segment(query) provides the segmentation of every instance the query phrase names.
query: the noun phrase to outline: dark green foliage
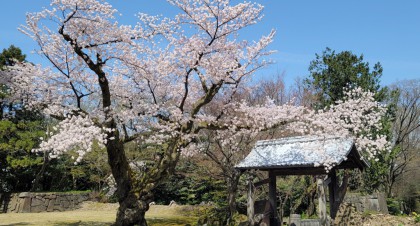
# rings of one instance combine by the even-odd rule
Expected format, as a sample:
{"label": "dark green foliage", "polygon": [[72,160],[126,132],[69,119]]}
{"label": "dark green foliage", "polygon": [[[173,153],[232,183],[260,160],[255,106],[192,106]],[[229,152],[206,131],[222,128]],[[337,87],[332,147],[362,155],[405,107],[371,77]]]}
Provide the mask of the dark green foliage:
{"label": "dark green foliage", "polygon": [[226,186],[224,181],[220,180],[216,180],[209,175],[205,175],[193,172],[199,172],[198,166],[190,162],[181,161],[177,169],[177,173],[161,183],[154,191],[155,202],[161,204],[169,204],[173,200],[181,204],[188,204],[192,205],[199,204],[202,202],[211,202],[221,206],[226,205]]}
{"label": "dark green foliage", "polygon": [[363,61],[363,55],[358,56],[349,51],[345,51],[338,53],[328,48],[320,55],[316,54],[316,59],[311,62],[309,68],[310,78],[306,80],[307,84],[314,88],[319,101],[319,108],[322,108],[342,99],[344,95],[343,91],[345,87],[360,87],[366,90],[377,93],[377,100],[383,100],[383,91],[380,87],[380,79],[383,69],[379,62],[375,64],[372,70],[370,68],[368,63]]}
{"label": "dark green foliage", "polygon": [[74,159],[67,163],[69,168],[73,183],[73,190],[85,190],[89,189],[98,191],[102,189],[106,183],[106,178],[112,173],[107,162],[107,156],[105,150],[96,143],[93,143],[92,150],[85,155],[82,162],[74,166]]}
{"label": "dark green foliage", "polygon": [[360,190],[369,194],[371,194],[377,191],[379,191],[383,190],[383,185],[384,185],[383,181],[384,175],[388,174],[387,173],[387,167],[385,162],[384,161],[384,155],[380,155],[377,157],[380,161],[373,161],[375,160],[370,161],[370,167],[366,169],[365,170],[362,175],[363,175],[362,180],[363,178],[363,187],[357,187],[353,190]]}
{"label": "dark green foliage", "polygon": [[[198,225],[212,225],[216,226],[233,225],[237,225],[241,222],[236,222],[234,219],[231,224],[227,224],[228,219],[227,218],[227,214],[225,213],[229,212],[229,208],[227,207],[207,207],[206,211],[201,213],[201,215],[198,222]],[[238,215],[234,217],[238,218]]]}
{"label": "dark green foliage", "polygon": [[30,151],[37,146],[39,142],[39,137],[44,136],[44,127],[40,121],[27,121],[20,119],[22,120],[0,120],[0,184],[2,184],[0,191],[26,191],[30,190],[34,177],[40,168],[43,161],[42,157]]}
{"label": "dark green foliage", "polygon": [[[39,112],[25,109],[19,102],[10,102],[7,98],[9,94],[7,84],[0,84],[0,171],[0,192],[14,192],[35,190],[52,191],[64,191],[73,189],[71,170],[67,166],[73,166],[73,162],[67,156],[60,159],[50,159],[42,153],[32,153],[31,150],[37,147],[41,141],[41,137],[46,138],[47,125],[55,122],[43,117]],[[20,62],[24,61],[26,57],[19,48],[12,45],[8,49],[4,49],[0,56],[0,69],[4,69],[5,66],[13,66],[16,61]],[[33,187],[35,183],[37,187]]]}
{"label": "dark green foliage", "polygon": [[387,205],[389,214],[394,215],[398,215],[402,214],[401,202],[402,201],[391,198],[388,198],[387,201]]}
{"label": "dark green foliage", "polygon": [[403,202],[404,212],[404,213],[409,214],[413,212],[419,212],[420,208],[419,203],[420,205],[420,185],[418,184],[409,184],[411,185],[407,186],[406,190],[401,196]]}
{"label": "dark green foliage", "polygon": [[315,210],[313,204],[313,200],[316,189],[316,184],[311,176],[288,176],[283,178],[278,178],[277,188],[278,196],[281,200],[280,207],[283,207],[284,216],[288,216],[295,213],[298,214],[304,213],[310,216],[314,214],[313,211]]}
{"label": "dark green foliage", "polygon": [[[32,149],[36,148],[40,141],[40,137],[44,136],[45,132],[45,125],[41,116],[37,112],[24,110],[19,103],[7,101],[8,91],[7,84],[0,84],[0,153],[0,191],[26,191],[30,190],[33,181],[43,162],[43,157],[37,154],[31,153]],[[8,49],[4,49],[0,56],[0,71],[6,66],[11,66],[15,63],[11,60],[24,61],[25,57],[20,49],[12,45]]]}
{"label": "dark green foliage", "polygon": [[26,57],[26,55],[22,53],[21,49],[12,45],[7,49],[3,49],[2,53],[0,55],[0,69],[3,69],[4,66],[13,66],[14,64],[14,60],[18,60],[16,61],[21,62],[25,61]]}

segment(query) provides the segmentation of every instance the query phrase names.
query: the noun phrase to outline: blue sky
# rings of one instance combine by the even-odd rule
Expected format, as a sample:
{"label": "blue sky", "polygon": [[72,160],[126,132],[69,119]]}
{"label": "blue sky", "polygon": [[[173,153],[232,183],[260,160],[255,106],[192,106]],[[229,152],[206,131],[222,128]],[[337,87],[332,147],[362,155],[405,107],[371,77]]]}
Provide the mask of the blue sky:
{"label": "blue sky", "polygon": [[[278,73],[285,73],[287,84],[291,84],[296,76],[304,77],[308,75],[309,62],[315,58],[315,53],[320,53],[327,47],[337,51],[349,50],[356,54],[364,54],[365,60],[373,66],[376,62],[380,62],[384,69],[382,80],[382,86],[406,79],[420,79],[420,1],[412,0],[401,1],[379,0],[362,1],[364,0],[342,1],[325,0],[321,1],[299,0],[254,0],[265,6],[264,14],[265,16],[262,22],[245,31],[247,39],[256,39],[264,34],[268,34],[273,27],[277,32],[276,39],[270,48],[279,51],[270,57],[276,62],[258,73],[259,78],[274,76]],[[21,48],[28,56],[28,60],[37,63],[46,64],[46,61],[30,52],[38,47],[33,41],[18,31],[17,27],[25,22],[25,12],[38,11],[49,4],[49,0],[15,0],[2,2],[0,9],[0,49],[7,48],[11,43]],[[111,0],[110,3],[116,7],[123,15],[122,23],[128,24],[135,22],[134,13],[139,12],[146,12],[154,15],[159,14],[170,16],[177,12],[165,0]]]}

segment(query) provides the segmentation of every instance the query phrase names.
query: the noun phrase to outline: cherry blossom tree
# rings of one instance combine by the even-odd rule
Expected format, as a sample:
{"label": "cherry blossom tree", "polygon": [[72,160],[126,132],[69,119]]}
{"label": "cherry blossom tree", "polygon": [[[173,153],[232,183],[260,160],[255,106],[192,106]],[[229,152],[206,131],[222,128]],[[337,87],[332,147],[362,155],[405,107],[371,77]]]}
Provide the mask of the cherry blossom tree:
{"label": "cherry blossom tree", "polygon": [[[45,113],[62,120],[49,140],[43,142],[37,151],[50,151],[53,158],[70,150],[77,150],[76,162],[81,161],[85,153],[90,150],[92,141],[97,141],[106,147],[112,172],[118,186],[117,194],[120,207],[117,216],[117,225],[146,224],[144,214],[152,200],[152,191],[159,181],[172,172],[182,152],[187,153],[193,150],[191,144],[202,129],[225,129],[231,126],[226,121],[219,119],[234,105],[229,98],[225,99],[218,116],[206,115],[205,108],[220,93],[233,94],[241,82],[245,80],[266,63],[262,58],[270,53],[264,49],[272,41],[274,31],[255,42],[238,41],[238,31],[259,21],[263,7],[257,4],[246,2],[231,6],[228,1],[168,1],[183,12],[173,19],[160,18],[143,14],[138,15],[139,22],[135,26],[120,25],[117,21],[117,11],[108,3],[94,0],[84,1],[65,0],[61,1],[51,1],[51,7],[40,12],[28,14],[27,24],[20,29],[39,44],[41,54],[51,62],[53,68],[32,67],[26,64],[14,71],[14,82],[23,90],[33,92],[24,100],[27,108],[42,108]],[[162,146],[161,155],[157,155],[153,169],[140,176],[131,169],[124,152],[124,143],[140,140]]]}
{"label": "cherry blossom tree", "polygon": [[[116,225],[146,225],[145,214],[153,197],[153,190],[163,179],[174,171],[181,154],[188,155],[199,153],[200,147],[199,139],[203,131],[217,131],[221,145],[231,145],[242,135],[255,136],[259,131],[281,125],[300,133],[356,135],[358,146],[374,157],[372,146],[383,147],[387,144],[382,137],[370,137],[368,131],[380,126],[378,121],[383,110],[373,99],[373,94],[357,89],[348,92],[348,99],[323,112],[317,112],[293,104],[279,105],[268,99],[264,104],[252,106],[244,101],[233,98],[255,71],[269,63],[264,59],[272,52],[265,49],[273,41],[274,31],[256,41],[241,40],[242,29],[261,21],[263,7],[255,3],[245,2],[232,5],[228,0],[207,1],[203,0],[168,0],[183,12],[171,19],[138,14],[138,23],[132,26],[118,24],[118,11],[105,1],[95,0],[52,0],[50,6],[40,12],[27,14],[27,24],[20,29],[35,40],[40,47],[39,53],[49,60],[52,66],[48,68],[26,64],[19,64],[2,73],[7,75],[15,95],[30,109],[40,109],[44,113],[61,121],[35,151],[48,151],[51,157],[56,157],[71,150],[77,153],[75,163],[82,161],[83,157],[91,148],[94,141],[106,147],[108,159],[117,187],[116,193],[120,204],[117,214]],[[153,165],[141,172],[132,169],[124,151],[124,143],[136,142],[146,146],[158,146]],[[325,160],[319,164],[331,167],[326,155]]]}

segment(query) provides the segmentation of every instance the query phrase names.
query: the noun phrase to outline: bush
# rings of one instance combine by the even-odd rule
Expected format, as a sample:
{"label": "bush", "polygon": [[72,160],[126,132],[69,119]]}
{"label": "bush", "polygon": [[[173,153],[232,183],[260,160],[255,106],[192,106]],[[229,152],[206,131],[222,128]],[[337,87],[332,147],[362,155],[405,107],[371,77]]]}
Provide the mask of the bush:
{"label": "bush", "polygon": [[415,213],[417,212],[412,212],[412,214],[416,223],[419,223],[420,221],[420,214]]}
{"label": "bush", "polygon": [[401,208],[401,201],[391,198],[388,198],[387,200],[387,204],[388,210],[391,215],[400,215],[402,213]]}

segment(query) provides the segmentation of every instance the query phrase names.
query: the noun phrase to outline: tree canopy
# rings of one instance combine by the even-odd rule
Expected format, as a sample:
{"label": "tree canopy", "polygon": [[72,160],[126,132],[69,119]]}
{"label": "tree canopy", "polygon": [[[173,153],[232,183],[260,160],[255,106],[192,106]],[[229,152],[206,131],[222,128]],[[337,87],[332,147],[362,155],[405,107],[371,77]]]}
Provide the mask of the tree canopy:
{"label": "tree canopy", "polygon": [[5,66],[10,66],[14,65],[15,62],[21,62],[25,61],[26,57],[26,55],[22,53],[21,49],[12,45],[9,48],[5,49],[4,48],[2,52],[0,55],[0,69],[1,69]]}
{"label": "tree canopy", "polygon": [[337,53],[329,48],[327,48],[320,54],[316,54],[315,60],[311,61],[309,68],[310,76],[307,80],[307,83],[315,88],[315,92],[322,107],[335,103],[337,100],[341,100],[344,95],[343,89],[346,87],[360,87],[368,91],[376,93],[376,99],[380,101],[383,99],[383,90],[381,90],[380,79],[382,75],[383,69],[379,62],[374,65],[372,69],[370,68],[369,63],[364,61],[363,55],[358,56],[350,51],[344,51]]}

